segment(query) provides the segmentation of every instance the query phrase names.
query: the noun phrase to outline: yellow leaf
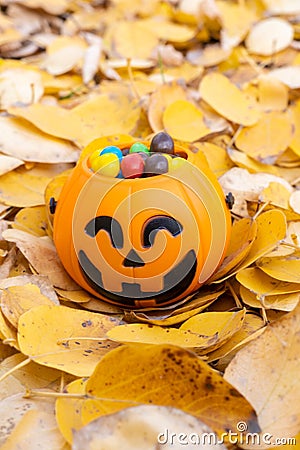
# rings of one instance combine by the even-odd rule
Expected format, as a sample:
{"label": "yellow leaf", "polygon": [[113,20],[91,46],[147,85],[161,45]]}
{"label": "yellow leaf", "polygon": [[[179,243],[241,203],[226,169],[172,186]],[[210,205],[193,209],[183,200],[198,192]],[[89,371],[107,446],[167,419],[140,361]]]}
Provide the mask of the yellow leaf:
{"label": "yellow leaf", "polygon": [[17,229],[9,229],[3,232],[3,237],[10,242],[15,242],[17,246],[33,267],[39,274],[48,276],[49,279],[52,284],[63,289],[78,289],[78,285],[68,276],[59,259],[53,242],[46,236],[38,237]]}
{"label": "yellow leaf", "polygon": [[[235,145],[249,156],[265,164],[273,164],[281,153],[282,153],[286,150],[292,139],[293,131],[291,116],[288,112],[282,112],[273,111],[263,113],[259,121],[253,126],[243,128],[238,134]],[[274,139],[274,135],[276,135],[277,139]],[[281,133],[277,133],[279,129]]]}
{"label": "yellow leaf", "polygon": [[251,407],[245,399],[228,384],[224,382],[221,376],[194,354],[186,350],[170,345],[158,345],[133,344],[122,346],[108,353],[99,363],[87,383],[86,388],[88,395],[94,398],[86,401],[82,409],[82,419],[85,424],[104,414],[112,413],[137,404],[153,404],[167,406],[173,406],[193,415],[202,420],[216,432],[221,432],[225,429],[234,429],[238,420],[245,420],[249,427],[248,431],[257,429],[257,424]]}
{"label": "yellow leaf", "polygon": [[[0,442],[1,448],[9,438],[9,436],[18,425],[26,412],[33,410],[37,411],[37,413],[42,415],[45,414],[54,416],[54,403],[53,399],[29,399],[23,397],[24,393],[23,392],[2,399],[0,403],[0,425],[1,429]],[[40,434],[41,438],[41,428],[39,428]],[[15,447],[8,447],[12,449]]]}
{"label": "yellow leaf", "polygon": [[[81,410],[85,400],[84,398],[75,398],[59,397],[56,402],[56,420],[59,428],[62,434],[66,440],[70,443],[72,443],[73,435],[74,430],[80,429],[84,425],[82,421],[81,414]],[[65,392],[72,394],[85,394],[86,388],[87,378],[82,378],[74,381],[67,385]]]}
{"label": "yellow leaf", "polygon": [[1,301],[1,308],[4,315],[10,322],[17,329],[19,318],[22,314],[35,306],[42,305],[48,305],[59,304],[59,301],[54,302],[44,295],[41,292],[38,286],[29,283],[21,286],[13,286],[6,289],[2,292]]}
{"label": "yellow leaf", "polygon": [[294,135],[289,145],[292,150],[299,156],[300,156],[300,101],[298,101],[293,105],[291,107],[292,116],[294,128]]}
{"label": "yellow leaf", "polygon": [[278,280],[281,280],[290,283],[300,283],[300,260],[299,255],[292,254],[282,257],[267,258],[263,258],[257,263],[260,269],[264,271],[265,273]]}
{"label": "yellow leaf", "polygon": [[233,165],[230,159],[226,150],[221,147],[210,142],[203,142],[199,143],[194,143],[195,147],[204,154],[208,162],[209,167],[215,174],[218,178],[230,169]]}
{"label": "yellow leaf", "polygon": [[175,101],[180,100],[186,100],[186,93],[182,86],[175,82],[174,82],[164,84],[156,89],[152,94],[149,101],[148,116],[149,122],[154,132],[158,132],[164,128],[162,117],[163,113],[167,106],[168,106]]}
{"label": "yellow leaf", "polygon": [[260,55],[272,55],[288,47],[292,42],[294,33],[292,27],[288,21],[280,18],[273,17],[262,20],[253,26],[248,35],[245,42],[247,48],[249,52]]}
{"label": "yellow leaf", "polygon": [[[299,359],[300,343],[300,306],[282,318],[268,325],[263,334],[239,351],[225,371],[225,379],[236,387],[253,405],[258,415],[262,433],[270,433],[272,442],[276,437],[292,437],[298,433],[300,425],[300,380],[299,375],[300,363]],[[268,448],[270,445],[254,446],[250,448]]]}
{"label": "yellow leaf", "polygon": [[46,206],[36,206],[34,207],[30,207],[21,209],[16,215],[13,224],[12,222],[12,227],[18,229],[28,232],[36,236],[45,236],[46,234],[47,223]]}
{"label": "yellow leaf", "polygon": [[[207,356],[207,362],[211,362],[219,360],[221,358],[223,359],[223,363],[227,360],[227,365],[230,360],[239,349],[248,342],[250,337],[255,334],[259,330],[263,331],[264,323],[263,319],[259,316],[253,313],[248,311],[245,316],[245,318],[241,327],[233,336],[219,348],[211,352]],[[224,357],[228,356],[228,358]]]}
{"label": "yellow leaf", "polygon": [[17,340],[17,334],[15,329],[4,316],[1,310],[0,313],[0,338],[7,344],[19,350],[19,346]]}
{"label": "yellow leaf", "polygon": [[271,182],[268,187],[264,188],[261,193],[259,197],[259,201],[263,203],[267,203],[268,202],[273,205],[280,207],[284,209],[289,209],[289,200],[292,193],[286,187],[279,183]]}
{"label": "yellow leaf", "polygon": [[195,37],[196,33],[196,29],[188,26],[164,20],[157,16],[153,18],[147,19],[140,22],[141,26],[155,34],[160,40],[166,41],[178,44],[183,44],[189,41]]}
{"label": "yellow leaf", "polygon": [[201,446],[201,450],[225,450],[226,448],[223,444],[217,443],[217,438],[213,444],[213,441],[208,443],[205,437],[214,432],[200,420],[178,409],[170,407],[151,405],[142,405],[126,409],[110,415],[99,418],[74,433],[73,450],[91,450],[95,449],[100,450],[118,450],[121,448],[125,450],[139,449],[140,450],[147,450],[161,447],[178,449],[182,444],[192,448],[193,445]]}
{"label": "yellow leaf", "polygon": [[288,87],[292,89],[298,89],[300,86],[299,75],[300,77],[300,67],[296,66],[287,66],[278,68],[271,71],[270,70],[269,76],[281,82]]}
{"label": "yellow leaf", "polygon": [[184,80],[188,84],[197,79],[202,75],[203,71],[203,66],[195,66],[188,62],[189,61],[184,61],[180,66],[176,67],[168,67],[163,69],[163,76],[160,69],[158,67],[149,77],[149,79],[154,82],[159,83],[169,82],[177,80]]}
{"label": "yellow leaf", "polygon": [[41,410],[40,411],[33,409],[26,412],[25,413],[19,422],[10,434],[2,447],[2,450],[13,450],[17,448],[22,448],[22,450],[29,450],[40,447],[41,441],[44,442],[43,446],[45,450],[49,449],[66,450],[65,441],[58,430],[53,413],[48,413]]}
{"label": "yellow leaf", "polygon": [[[286,232],[286,222],[285,215],[279,210],[271,210],[261,214],[256,218],[257,230],[256,238],[252,244],[249,252],[239,265],[232,270],[231,273],[226,275],[226,279],[236,273],[249,266],[254,262],[272,250],[276,247],[280,240],[284,239]],[[218,282],[223,281],[219,279]]]}
{"label": "yellow leaf", "polygon": [[105,94],[95,96],[70,110],[65,109],[61,107],[43,104],[34,104],[24,108],[9,108],[10,112],[29,121],[42,131],[51,135],[65,139],[71,140],[80,146],[84,147],[99,136],[122,133],[128,133],[134,130],[140,115],[140,106],[136,100],[132,100],[127,96],[111,96]]}
{"label": "yellow leaf", "polygon": [[10,156],[3,155],[0,155],[0,176],[5,174],[24,164],[25,163],[21,160]]}
{"label": "yellow leaf", "polygon": [[0,201],[7,205],[21,207],[41,205],[44,204],[44,191],[49,179],[41,176],[33,176],[30,172],[23,168],[20,168],[0,176]]}
{"label": "yellow leaf", "polygon": [[275,175],[279,175],[278,167],[270,164],[264,164],[250,157],[244,153],[231,148],[228,151],[228,155],[233,162],[239,167],[248,169],[251,173],[252,172],[256,173],[261,172]]}
{"label": "yellow leaf", "polygon": [[229,246],[227,250],[226,255],[223,262],[217,272],[213,276],[210,280],[210,282],[218,281],[219,282],[224,280],[231,275],[225,276],[228,274],[239,264],[242,262],[249,253],[252,245],[256,237],[257,231],[257,224],[254,220],[247,218],[242,219],[234,222],[231,235]]}
{"label": "yellow leaf", "polygon": [[282,15],[288,14],[287,15],[300,13],[300,6],[297,0],[263,0],[268,12],[275,15],[277,14]]}
{"label": "yellow leaf", "polygon": [[86,41],[78,36],[58,36],[48,45],[46,57],[41,66],[46,69],[51,75],[60,75],[70,71],[72,69],[77,65],[80,64],[84,55],[84,52],[87,47]]}
{"label": "yellow leaf", "polygon": [[40,8],[49,13],[49,14],[58,15],[63,14],[67,9],[69,4],[69,0],[49,0],[46,2],[43,0],[24,0],[23,5],[27,6],[27,7],[35,9],[36,8]]}
{"label": "yellow leaf", "polygon": [[283,83],[278,80],[267,75],[263,75],[259,77],[258,87],[259,99],[259,103],[261,107],[264,111],[283,111],[287,109],[288,103],[288,88]]}
{"label": "yellow leaf", "polygon": [[188,142],[194,141],[210,133],[212,131],[204,124],[204,116],[201,110],[199,109],[193,104],[185,100],[177,100],[167,106],[163,114],[163,123],[166,131],[176,139]]}
{"label": "yellow leaf", "polygon": [[38,102],[44,93],[41,75],[35,70],[31,70],[20,68],[16,68],[14,69],[8,69],[1,72],[0,77],[0,91],[1,107],[5,109],[18,103],[28,104]]}
{"label": "yellow leaf", "polygon": [[260,114],[257,106],[251,98],[247,96],[225,76],[217,72],[213,72],[204,76],[200,84],[200,93],[202,97],[210,106],[227,119],[231,121],[242,125],[249,126],[254,125],[259,120]]}
{"label": "yellow leaf", "polygon": [[218,348],[231,338],[242,327],[246,310],[242,310],[237,312],[208,312],[196,315],[187,320],[180,326],[179,330],[183,330],[200,335],[213,336],[217,335],[217,339],[203,351],[196,349],[198,354],[205,354]]}
{"label": "yellow leaf", "polygon": [[253,22],[257,21],[257,16],[254,9],[247,7],[245,3],[238,3],[236,4],[218,0],[215,4],[220,12],[222,26],[223,24],[221,37],[222,43],[224,48],[231,48],[236,46],[244,39],[250,28]]}
{"label": "yellow leaf", "polygon": [[62,306],[54,306],[42,305],[31,309],[23,314],[20,318],[18,328],[18,341],[22,352],[31,358],[36,362],[43,365],[59,369],[78,376],[89,376],[93,371],[102,356],[116,346],[103,338],[108,330],[118,324],[118,320],[114,318],[99,314],[70,308]]}
{"label": "yellow leaf", "polygon": [[[257,295],[261,296],[291,293],[296,292],[300,292],[300,282],[292,282],[280,281],[277,277],[272,277],[263,272],[259,267],[255,267],[240,270],[236,276],[236,279],[245,287]],[[266,260],[270,261],[278,258],[263,258],[262,261]]]}
{"label": "yellow leaf", "polygon": [[272,310],[286,311],[288,312],[293,310],[299,302],[300,296],[300,291],[293,293],[273,295],[258,295],[241,285],[240,290],[240,294],[242,299],[245,304],[251,307],[256,308],[264,308],[265,310],[274,309]]}
{"label": "yellow leaf", "polygon": [[123,343],[129,343],[134,342],[146,344],[171,344],[186,348],[191,348],[195,347],[204,349],[215,343],[217,338],[216,333],[203,333],[191,331],[188,329],[164,328],[147,324],[124,324],[126,325],[121,325],[107,332],[107,337],[112,340]]}
{"label": "yellow leaf", "polygon": [[[6,154],[22,160],[35,162],[48,163],[71,162],[77,161],[79,155],[79,151],[74,145],[70,143],[43,133],[28,122],[22,119],[2,116],[0,119],[0,143],[2,152]],[[36,104],[32,107],[39,109],[41,105]],[[20,108],[24,113],[27,109]],[[44,113],[43,107],[40,113]]]}
{"label": "yellow leaf", "polygon": [[154,48],[158,45],[159,41],[153,30],[150,30],[140,22],[130,21],[119,21],[109,29],[105,38],[109,43],[109,51],[112,57],[137,58],[145,59],[150,57]]}

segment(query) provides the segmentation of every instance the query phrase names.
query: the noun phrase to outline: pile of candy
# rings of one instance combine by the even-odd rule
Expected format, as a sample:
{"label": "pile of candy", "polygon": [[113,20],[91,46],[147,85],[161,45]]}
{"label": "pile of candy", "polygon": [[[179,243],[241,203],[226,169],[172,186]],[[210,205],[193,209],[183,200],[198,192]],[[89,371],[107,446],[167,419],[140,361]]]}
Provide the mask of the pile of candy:
{"label": "pile of candy", "polygon": [[185,159],[174,153],[174,143],[172,138],[165,132],[161,132],[153,137],[150,145],[150,149],[141,142],[136,142],[129,147],[122,150],[116,146],[108,146],[100,150],[94,151],[89,158],[89,165],[92,171],[109,177],[126,178],[137,178],[158,175],[174,170],[185,162]]}

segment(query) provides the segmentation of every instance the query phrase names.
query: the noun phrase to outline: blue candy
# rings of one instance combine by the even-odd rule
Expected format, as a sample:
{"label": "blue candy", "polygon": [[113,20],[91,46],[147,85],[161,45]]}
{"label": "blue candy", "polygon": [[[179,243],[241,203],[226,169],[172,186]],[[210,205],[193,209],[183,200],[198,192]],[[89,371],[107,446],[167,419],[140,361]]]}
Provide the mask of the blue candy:
{"label": "blue candy", "polygon": [[116,155],[121,162],[123,156],[122,152],[119,147],[113,146],[106,146],[100,153],[100,155],[108,153],[112,153]]}

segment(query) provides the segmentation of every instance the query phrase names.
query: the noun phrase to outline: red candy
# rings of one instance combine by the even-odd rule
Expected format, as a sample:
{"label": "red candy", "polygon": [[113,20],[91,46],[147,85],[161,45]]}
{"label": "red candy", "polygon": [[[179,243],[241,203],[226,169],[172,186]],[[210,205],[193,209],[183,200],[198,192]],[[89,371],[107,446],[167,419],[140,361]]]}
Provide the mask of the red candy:
{"label": "red candy", "polygon": [[140,154],[136,153],[132,153],[127,155],[122,159],[121,164],[121,170],[124,178],[134,178],[141,177],[144,171],[144,160],[142,156]]}

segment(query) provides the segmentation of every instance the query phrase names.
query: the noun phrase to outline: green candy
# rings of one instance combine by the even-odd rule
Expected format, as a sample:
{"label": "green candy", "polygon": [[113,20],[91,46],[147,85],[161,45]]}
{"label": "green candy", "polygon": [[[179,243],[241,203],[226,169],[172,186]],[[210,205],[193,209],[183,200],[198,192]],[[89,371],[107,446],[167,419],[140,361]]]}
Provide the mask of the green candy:
{"label": "green candy", "polygon": [[129,153],[145,153],[149,154],[149,149],[143,144],[139,142],[135,142],[130,148]]}

